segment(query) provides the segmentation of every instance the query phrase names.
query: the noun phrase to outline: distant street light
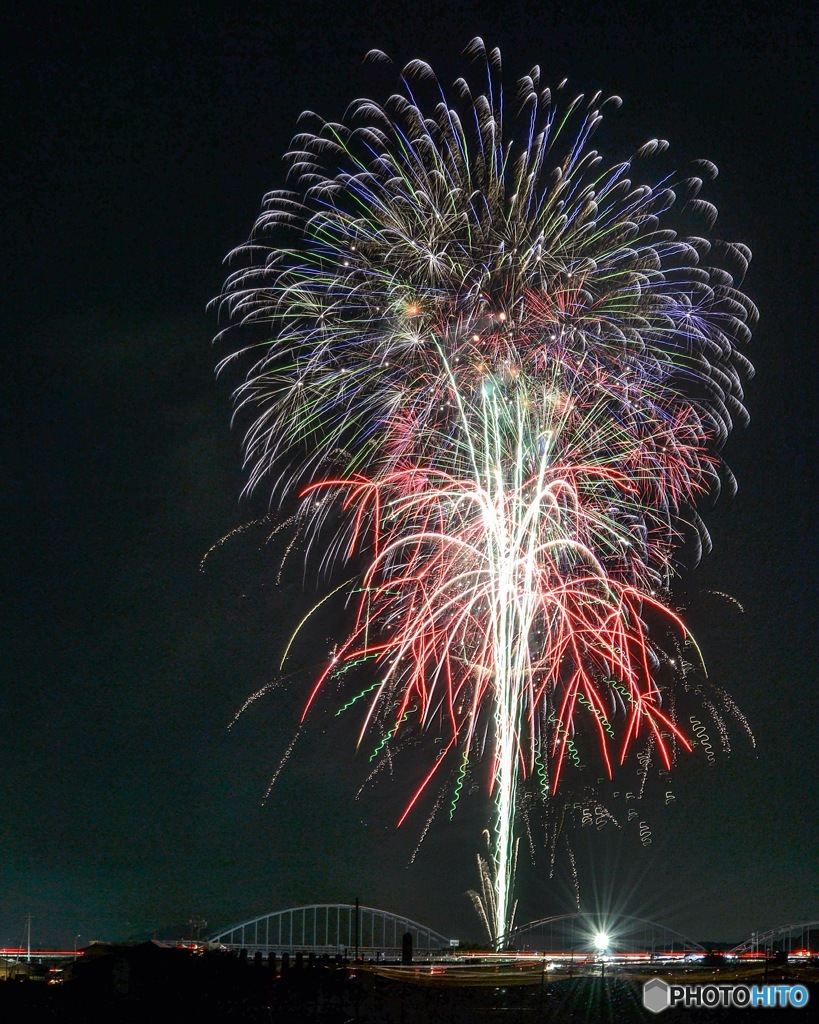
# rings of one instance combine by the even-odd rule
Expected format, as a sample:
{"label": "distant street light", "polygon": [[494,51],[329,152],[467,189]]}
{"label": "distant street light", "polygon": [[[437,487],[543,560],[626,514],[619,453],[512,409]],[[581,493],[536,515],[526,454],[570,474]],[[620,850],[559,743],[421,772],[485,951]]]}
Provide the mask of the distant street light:
{"label": "distant street light", "polygon": [[601,957],[601,980],[604,979],[605,973],[605,954],[609,944],[609,936],[603,932],[599,932],[595,937],[595,945]]}

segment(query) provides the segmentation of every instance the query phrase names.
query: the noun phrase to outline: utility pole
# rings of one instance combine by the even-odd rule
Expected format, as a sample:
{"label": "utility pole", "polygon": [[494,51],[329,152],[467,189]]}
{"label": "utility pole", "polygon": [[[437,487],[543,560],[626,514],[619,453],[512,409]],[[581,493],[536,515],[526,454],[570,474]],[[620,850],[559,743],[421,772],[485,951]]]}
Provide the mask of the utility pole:
{"label": "utility pole", "polygon": [[359,939],[360,933],[359,929],[360,925],[360,907],[359,898],[356,896],[355,903],[355,962],[357,965],[359,958]]}

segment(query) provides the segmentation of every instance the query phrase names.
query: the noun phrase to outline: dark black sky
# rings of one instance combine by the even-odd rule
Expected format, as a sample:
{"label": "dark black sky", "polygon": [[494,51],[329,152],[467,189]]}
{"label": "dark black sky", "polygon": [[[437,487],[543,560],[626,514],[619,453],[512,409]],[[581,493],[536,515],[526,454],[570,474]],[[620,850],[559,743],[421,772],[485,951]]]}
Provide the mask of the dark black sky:
{"label": "dark black sky", "polygon": [[[260,798],[292,734],[308,676],[255,704],[229,733],[226,727],[245,697],[271,678],[296,614],[316,591],[295,578],[275,587],[275,550],[258,550],[264,533],[250,531],[216,551],[201,574],[198,563],[211,543],[264,508],[238,499],[242,483],[237,439],[230,434],[227,385],[213,381],[215,323],[204,304],[220,290],[223,255],[246,237],[265,191],[282,183],[282,156],[303,108],[338,117],[351,98],[392,85],[361,57],[372,47],[431,61],[445,83],[467,68],[460,51],[476,33],[502,49],[510,82],[538,61],[550,81],[619,93],[626,103],[597,140],[617,157],[656,134],[670,139],[681,166],[704,155],[722,170],[708,194],[721,210],[717,233],[747,242],[756,253],[746,286],[763,314],[749,354],[758,371],[747,392],[752,425],[732,438],[727,454],[741,488],[709,514],[715,550],[691,576],[691,619],[715,682],[733,694],[755,728],[755,752],[736,729],[734,755],[711,770],[694,760],[675,772],[675,803],[648,807],[655,842],[643,849],[633,836],[575,834],[583,909],[613,907],[661,920],[696,936],[740,940],[757,928],[817,917],[815,541],[815,165],[812,136],[817,28],[808,3],[658,3],[303,3],[229,4],[27,4],[3,20],[1,187],[4,453],[4,650],[0,713],[0,945],[16,943],[31,912],[35,942],[60,943],[143,934],[200,913],[215,927],[297,903],[354,899],[399,912],[466,939],[479,932],[463,890],[472,884],[479,815],[434,825],[414,865],[407,866],[424,819],[393,831],[401,784],[353,799],[367,766],[354,756],[352,730],[316,721],[263,806]],[[521,870],[521,920],[572,909],[572,883],[565,863],[551,882],[543,865]],[[714,588],[737,596],[746,612],[706,593]]]}

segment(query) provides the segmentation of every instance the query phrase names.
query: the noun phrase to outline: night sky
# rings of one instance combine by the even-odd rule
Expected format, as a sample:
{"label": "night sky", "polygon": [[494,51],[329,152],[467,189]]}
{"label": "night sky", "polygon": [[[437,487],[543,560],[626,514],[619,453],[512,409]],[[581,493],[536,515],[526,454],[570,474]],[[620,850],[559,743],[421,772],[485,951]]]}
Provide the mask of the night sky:
{"label": "night sky", "polygon": [[[615,160],[654,136],[669,138],[680,169],[705,156],[721,168],[707,195],[721,210],[714,234],[749,244],[755,254],[745,288],[762,310],[749,355],[758,372],[746,391],[752,425],[733,434],[725,454],[739,481],[739,493],[705,512],[715,549],[686,579],[687,613],[714,682],[732,694],[754,727],[756,750],[736,726],[731,758],[684,760],[674,773],[675,802],[645,807],[655,841],[644,849],[633,832],[573,832],[583,910],[637,913],[702,938],[741,941],[754,929],[819,917],[816,826],[815,437],[815,164],[812,146],[816,25],[808,3],[522,3],[273,3],[263,4],[84,4],[28,4],[2,17],[2,294],[4,655],[0,713],[0,946],[18,943],[29,912],[36,945],[163,934],[200,915],[211,930],[297,903],[354,900],[403,914],[464,940],[481,936],[465,890],[475,884],[482,810],[474,801],[452,825],[442,815],[409,867],[425,816],[393,829],[405,790],[399,777],[354,799],[367,770],[366,751],[356,757],[354,723],[314,719],[265,803],[266,786],[292,736],[314,664],[303,648],[292,685],[255,702],[230,731],[227,727],[246,698],[272,678],[292,626],[321,590],[299,566],[274,585],[282,549],[253,527],[199,561],[223,535],[267,511],[264,496],[242,501],[239,439],[229,428],[231,379],[214,381],[216,320],[204,307],[221,289],[224,254],[246,239],[265,191],[283,184],[282,157],[303,108],[336,118],[357,95],[385,96],[397,79],[361,59],[371,47],[432,62],[444,84],[470,68],[461,51],[475,34],[502,49],[507,84],[540,62],[546,81],[622,95],[623,110],[610,113],[595,143]],[[572,873],[563,857],[550,881],[546,857],[519,870],[520,921],[574,909]],[[314,658],[326,639],[319,626],[311,639]],[[746,611],[711,593],[730,592]]]}

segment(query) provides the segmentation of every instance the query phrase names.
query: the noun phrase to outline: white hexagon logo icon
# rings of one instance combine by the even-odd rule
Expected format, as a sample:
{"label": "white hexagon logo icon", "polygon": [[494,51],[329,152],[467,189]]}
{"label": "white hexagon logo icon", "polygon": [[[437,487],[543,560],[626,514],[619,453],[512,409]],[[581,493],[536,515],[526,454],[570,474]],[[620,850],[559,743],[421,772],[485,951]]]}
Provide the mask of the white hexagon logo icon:
{"label": "white hexagon logo icon", "polygon": [[658,1013],[667,1008],[670,1004],[670,992],[669,985],[665,982],[658,978],[654,978],[644,984],[643,993],[643,1002],[646,1009],[653,1013]]}

